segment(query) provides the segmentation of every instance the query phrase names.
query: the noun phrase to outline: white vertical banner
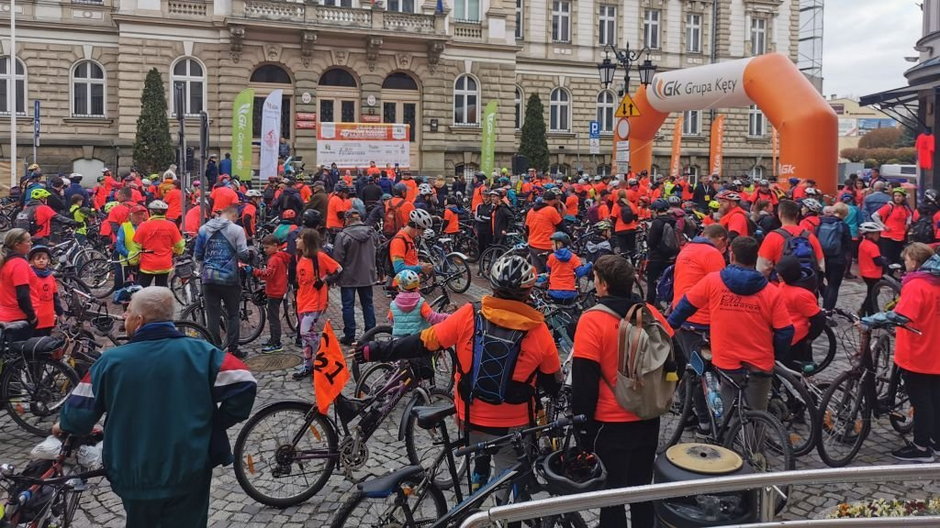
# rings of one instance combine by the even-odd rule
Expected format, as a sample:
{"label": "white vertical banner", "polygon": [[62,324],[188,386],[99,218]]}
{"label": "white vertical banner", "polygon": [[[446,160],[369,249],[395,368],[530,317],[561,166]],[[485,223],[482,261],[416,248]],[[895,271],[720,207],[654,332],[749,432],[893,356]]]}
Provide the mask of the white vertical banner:
{"label": "white vertical banner", "polygon": [[278,155],[280,140],[282,95],[283,91],[279,89],[268,95],[264,102],[262,113],[260,156],[260,179],[265,182],[269,177],[277,175]]}

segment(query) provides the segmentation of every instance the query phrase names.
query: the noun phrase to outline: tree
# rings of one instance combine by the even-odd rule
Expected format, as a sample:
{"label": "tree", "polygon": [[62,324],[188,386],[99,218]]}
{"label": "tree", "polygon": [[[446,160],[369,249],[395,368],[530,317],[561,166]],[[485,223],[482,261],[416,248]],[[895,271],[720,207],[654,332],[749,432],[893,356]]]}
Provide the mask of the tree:
{"label": "tree", "polygon": [[880,128],[871,130],[859,139],[859,148],[893,148],[898,147],[901,137],[901,130],[897,128]]}
{"label": "tree", "polygon": [[161,75],[156,68],[152,68],[147,74],[141,99],[141,112],[137,122],[137,129],[133,157],[137,166],[146,174],[165,170],[173,162],[175,157],[173,144],[170,137],[166,99]]}
{"label": "tree", "polygon": [[530,166],[541,171],[547,170],[549,165],[549,155],[546,137],[546,127],[544,117],[544,108],[537,94],[532,94],[527,101],[525,115],[525,120],[521,132],[521,137],[519,149],[519,154],[526,157]]}

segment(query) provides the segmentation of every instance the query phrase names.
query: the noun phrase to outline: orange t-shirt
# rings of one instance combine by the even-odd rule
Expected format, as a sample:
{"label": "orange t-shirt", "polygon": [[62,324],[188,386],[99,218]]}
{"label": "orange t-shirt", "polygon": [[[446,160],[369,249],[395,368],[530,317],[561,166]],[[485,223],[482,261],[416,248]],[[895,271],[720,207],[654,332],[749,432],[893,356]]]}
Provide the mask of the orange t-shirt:
{"label": "orange t-shirt", "polygon": [[876,279],[880,279],[884,273],[882,266],[878,265],[875,261],[881,254],[878,244],[869,239],[865,238],[860,241],[858,252],[859,271],[861,278]]}
{"label": "orange t-shirt", "polygon": [[553,253],[547,258],[547,266],[549,269],[549,290],[572,291],[577,291],[576,269],[581,266],[581,261],[579,257],[572,253],[571,258],[567,261],[562,261]]}
{"label": "orange t-shirt", "polygon": [[[459,383],[461,371],[470,372],[472,367],[475,318],[473,305],[469,303],[459,309],[445,320],[424,331],[421,337],[432,336],[434,343],[424,343],[441,348],[455,348],[458,365],[455,378]],[[560,363],[554,339],[543,321],[532,325],[521,342],[521,348],[512,377],[514,381],[523,382],[531,378],[536,371],[551,374],[560,371]],[[528,403],[492,405],[475,399],[470,406],[472,418],[469,423],[484,427],[511,427],[526,426],[529,422]],[[492,307],[497,307],[503,316],[521,321],[542,321],[541,314],[525,304],[485,296],[482,301],[484,314]],[[455,383],[454,398],[458,419],[464,421],[465,406],[456,388],[459,384]]]}
{"label": "orange t-shirt", "polygon": [[10,256],[0,269],[0,321],[9,322],[27,319],[26,315],[21,311],[17,302],[16,286],[31,285],[31,281],[35,274],[26,259],[21,256]]}
{"label": "orange t-shirt", "polygon": [[311,189],[306,185],[302,183],[298,183],[295,187],[298,191],[300,195],[301,199],[304,203],[308,202],[311,197],[313,193]]}
{"label": "orange t-shirt", "polygon": [[30,292],[31,302],[37,317],[36,329],[52,328],[55,324],[55,313],[54,296],[57,291],[57,284],[54,276],[40,277],[32,273],[30,280]]}
{"label": "orange t-shirt", "polygon": [[720,218],[719,223],[726,228],[729,233],[734,232],[741,236],[749,236],[749,229],[745,211],[739,207],[736,207]]}
{"label": "orange t-shirt", "polygon": [[478,206],[483,203],[483,193],[489,189],[484,185],[478,185],[474,190],[472,194],[471,201],[471,211],[476,211]]}
{"label": "orange t-shirt", "polygon": [[313,262],[310,258],[302,257],[297,261],[296,272],[298,288],[297,301],[297,310],[299,314],[324,311],[328,304],[329,287],[325,284],[318,290],[313,286],[317,279],[322,279],[340,269],[339,264],[323,251],[317,252],[319,275],[315,277]]}
{"label": "orange t-shirt", "polygon": [[605,203],[601,203],[598,207],[597,211],[598,213],[598,217],[599,221],[604,220],[609,220],[611,215],[609,207]]}
{"label": "orange t-shirt", "polygon": [[413,203],[416,199],[418,195],[418,187],[416,182],[412,179],[403,179],[401,182],[407,187],[406,198],[408,202]]}
{"label": "orange t-shirt", "polygon": [[772,371],[775,361],[773,342],[773,329],[782,329],[791,325],[789,313],[775,285],[769,284],[756,294],[745,296],[735,294],[723,282],[718,271],[710,274],[688,291],[684,297],[695,307],[709,306],[710,316],[710,338],[714,365],[723,369],[737,369],[742,367],[742,362],[746,362],[761,370]]}
{"label": "orange t-shirt", "polygon": [[183,231],[188,234],[195,235],[198,231],[201,224],[201,211],[199,206],[194,206],[187,211],[183,223]]}
{"label": "orange t-shirt", "polygon": [[134,241],[145,250],[154,251],[150,253],[140,253],[140,271],[165,273],[173,269],[173,249],[182,239],[181,234],[175,224],[165,218],[154,217],[140,224],[135,231]]}
{"label": "orange t-shirt", "polygon": [[815,295],[805,288],[781,283],[778,287],[787,309],[794,329],[794,336],[790,344],[795,344],[807,336],[809,332],[809,319],[817,315],[821,310]]}
{"label": "orange t-shirt", "polygon": [[221,186],[212,190],[209,197],[213,204],[211,211],[214,213],[239,203],[239,197],[235,191],[225,186]]}
{"label": "orange t-shirt", "polygon": [[799,224],[799,226],[805,229],[811,233],[816,233],[821,223],[820,217],[816,216],[810,216],[803,218]]}
{"label": "orange t-shirt", "polygon": [[[785,245],[785,237],[775,230],[766,235],[760,247],[758,255],[762,258],[767,260],[775,264],[782,258]],[[824,257],[824,253],[818,240],[814,233],[810,231],[808,234],[808,239],[814,250],[817,260],[822,261]],[[795,237],[800,235],[805,229],[795,225],[786,225],[781,228]]]}
{"label": "orange t-shirt", "polygon": [[623,221],[621,214],[622,203],[618,200],[613,206],[610,215],[615,218],[614,232],[619,232],[636,230],[637,226],[637,219],[639,215],[636,207],[631,203],[627,201],[627,206],[634,212],[634,219],[628,223]]}
{"label": "orange t-shirt", "polygon": [[578,216],[579,200],[576,195],[572,194],[567,197],[565,201],[566,215],[574,216]]}
{"label": "orange t-shirt", "polygon": [[[683,295],[706,276],[711,273],[719,271],[725,267],[724,258],[717,248],[707,243],[692,242],[686,245],[680,252],[677,257],[674,270],[674,296],[672,302],[672,307],[676,306]],[[705,325],[710,324],[709,309],[707,305],[699,308],[687,321],[694,324]]]}
{"label": "orange t-shirt", "polygon": [[52,218],[56,216],[56,211],[49,206],[44,204],[36,206],[34,216],[38,231],[34,236],[38,238],[51,236]]}
{"label": "orange t-shirt", "polygon": [[352,207],[352,203],[350,199],[344,199],[335,193],[330,195],[328,202],[326,225],[327,229],[336,228],[342,228],[344,225],[344,221],[341,216]]}
{"label": "orange t-shirt", "polygon": [[460,231],[459,220],[459,215],[450,209],[446,207],[443,214],[444,227],[443,232],[446,234],[455,234]]}
{"label": "orange t-shirt", "polygon": [[398,225],[401,227],[408,225],[410,213],[415,209],[415,205],[403,198],[397,197],[389,200],[386,203],[385,207],[395,209]]}
{"label": "orange t-shirt", "polygon": [[905,204],[900,205],[889,203],[880,208],[877,213],[885,226],[885,230],[881,236],[895,241],[906,241],[907,228],[912,215],[910,208]]}
{"label": "orange t-shirt", "polygon": [[164,200],[169,205],[166,215],[167,218],[171,220],[176,220],[182,215],[182,191],[174,187],[165,193]]}
{"label": "orange t-shirt", "polygon": [[906,370],[924,374],[940,374],[940,354],[937,354],[937,343],[940,343],[940,306],[940,281],[935,277],[915,277],[907,280],[902,287],[899,301],[894,311],[911,320],[910,326],[922,332],[921,336],[901,328],[896,328],[895,363]]}
{"label": "orange t-shirt", "polygon": [[550,205],[546,205],[540,209],[532,209],[527,214],[525,224],[529,228],[528,241],[528,245],[535,249],[544,250],[548,250],[552,249],[553,245],[550,239],[551,235],[556,231],[556,226],[562,222],[562,217],[554,207]]}
{"label": "orange t-shirt", "polygon": [[389,258],[394,262],[401,259],[406,266],[414,266],[418,265],[418,254],[414,240],[409,234],[405,232],[403,227],[389,242]]}

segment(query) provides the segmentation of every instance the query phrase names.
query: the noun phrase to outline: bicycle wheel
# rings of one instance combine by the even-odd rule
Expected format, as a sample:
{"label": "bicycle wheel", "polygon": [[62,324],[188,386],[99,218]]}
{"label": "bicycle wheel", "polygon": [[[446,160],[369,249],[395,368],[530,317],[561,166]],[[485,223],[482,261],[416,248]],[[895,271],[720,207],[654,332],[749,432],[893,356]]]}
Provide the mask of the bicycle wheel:
{"label": "bicycle wheel", "polygon": [[889,333],[883,333],[876,338],[871,346],[874,372],[875,392],[879,399],[886,398],[888,394],[890,383],[894,370],[894,364],[891,351],[891,339],[892,335]]}
{"label": "bicycle wheel", "polygon": [[833,329],[827,325],[824,328],[823,333],[812,342],[811,347],[812,360],[816,367],[811,374],[815,375],[819,373],[832,363],[837,349],[837,340]]}
{"label": "bicycle wheel", "polygon": [[451,255],[444,258],[441,267],[444,276],[450,278],[446,283],[446,286],[455,293],[465,293],[471,284],[471,272],[468,263],[462,258],[456,255]]}
{"label": "bicycle wheel", "polygon": [[242,295],[239,304],[239,326],[238,343],[241,345],[249,344],[259,337],[264,329],[266,318],[266,308],[256,305],[248,295]]}
{"label": "bicycle wheel", "polygon": [[111,294],[114,290],[114,268],[112,263],[106,259],[92,259],[85,262],[77,268],[77,277],[88,289],[95,298],[104,298]]}
{"label": "bicycle wheel", "polygon": [[298,321],[296,297],[296,291],[291,287],[286,293],[282,307],[283,315],[283,319],[289,329],[293,332],[297,330],[299,322]]}
{"label": "bicycle wheel", "polygon": [[406,499],[404,503],[400,503],[398,492],[394,490],[384,498],[367,497],[358,490],[339,509],[331,524],[331,528],[341,528],[353,526],[382,528],[403,527],[407,528],[429,526],[446,515],[447,505],[442,491],[431,482],[418,483],[415,479],[408,479],[401,482],[398,486]]}
{"label": "bicycle wheel", "polygon": [[894,403],[889,416],[889,420],[892,427],[895,431],[902,435],[907,435],[911,433],[913,429],[914,410],[906,390],[904,377],[896,366],[892,375],[896,377],[897,388],[893,397]]}
{"label": "bicycle wheel", "polygon": [[478,275],[485,278],[489,279],[489,272],[494,262],[509,249],[503,246],[496,245],[489,247],[481,253],[478,262]]}
{"label": "bicycle wheel", "polygon": [[188,337],[204,340],[218,347],[220,343],[214,343],[211,336],[206,328],[194,322],[185,320],[174,321],[175,328]]}
{"label": "bicycle wheel", "polygon": [[799,457],[810,453],[814,448],[819,436],[817,403],[799,377],[788,370],[775,365],[774,372],[773,387],[768,405],[768,412],[780,421],[788,433],[794,456]]}
{"label": "bicycle wheel", "polygon": [[92,247],[86,247],[77,252],[74,258],[73,265],[78,266],[88,261],[100,259],[107,260],[107,255],[100,251]]}
{"label": "bicycle wheel", "polygon": [[49,356],[41,356],[31,360],[16,359],[5,364],[0,382],[0,399],[11,418],[22,429],[39,436],[46,436],[58,419],[59,412],[73,390],[79,383],[78,375],[66,364]]}
{"label": "bicycle wheel", "polygon": [[819,426],[820,436],[817,445],[818,454],[824,463],[831,467],[840,467],[849,464],[859,451],[871,428],[871,404],[863,394],[863,384],[861,374],[850,371],[842,374],[834,380],[823,395],[819,407]]}
{"label": "bicycle wheel", "polygon": [[395,366],[389,363],[375,363],[368,366],[361,375],[355,386],[353,394],[358,398],[366,398],[383,387],[390,375],[396,371]]}
{"label": "bicycle wheel", "polygon": [[434,353],[431,358],[432,366],[434,371],[433,386],[444,391],[451,391],[453,388],[456,363],[455,353],[453,349],[444,349]]}
{"label": "bicycle wheel", "polygon": [[[789,471],[795,468],[794,458],[788,434],[780,421],[765,411],[746,410],[743,417],[737,417],[729,428],[724,438],[724,446],[736,452],[757,472]],[[789,486],[779,488],[784,497],[774,493],[775,511],[779,513],[786,504]]]}
{"label": "bicycle wheel", "polygon": [[693,420],[693,391],[701,390],[697,375],[687,370],[677,385],[672,404],[660,418],[659,438],[657,453],[661,453],[678,442],[682,437],[686,424]]}
{"label": "bicycle wheel", "polygon": [[187,306],[196,301],[201,289],[200,279],[196,275],[184,280],[174,274],[170,277],[169,286],[173,293],[174,297],[181,306]]}
{"label": "bicycle wheel", "polygon": [[[410,414],[404,418],[405,444],[409,463],[429,469],[445,447],[440,429],[436,427],[431,429],[424,429],[418,426],[415,416]],[[443,489],[448,489],[453,486],[454,481],[446,462],[442,461],[441,466],[435,468],[437,472],[433,477],[433,483]],[[454,404],[451,393],[435,388],[430,390],[428,406]],[[460,438],[460,431],[456,422],[456,417],[449,417],[444,420],[447,430],[450,443],[454,445]],[[465,477],[467,466],[467,457],[456,457],[455,462],[458,482]]]}
{"label": "bicycle wheel", "polygon": [[473,236],[460,236],[457,241],[456,246],[457,250],[468,256],[467,260],[472,263],[476,263],[478,261],[480,254],[478,240]]}
{"label": "bicycle wheel", "polygon": [[[392,327],[389,325],[378,325],[367,331],[359,338],[358,343],[365,343],[369,341],[388,341],[392,339]],[[358,363],[353,361],[350,368],[354,380],[358,381],[362,372]]]}
{"label": "bicycle wheel", "polygon": [[876,308],[879,312],[884,311],[889,311],[893,310],[897,303],[900,296],[900,286],[895,280],[890,280],[882,279],[876,283],[872,293]]}
{"label": "bicycle wheel", "polygon": [[329,419],[317,412],[316,407],[308,403],[297,401],[282,401],[266,406],[249,419],[239,433],[234,446],[234,467],[236,479],[241,487],[251,498],[265,505],[281,508],[299,504],[309,499],[323,487],[333,472],[337,458],[337,434]]}

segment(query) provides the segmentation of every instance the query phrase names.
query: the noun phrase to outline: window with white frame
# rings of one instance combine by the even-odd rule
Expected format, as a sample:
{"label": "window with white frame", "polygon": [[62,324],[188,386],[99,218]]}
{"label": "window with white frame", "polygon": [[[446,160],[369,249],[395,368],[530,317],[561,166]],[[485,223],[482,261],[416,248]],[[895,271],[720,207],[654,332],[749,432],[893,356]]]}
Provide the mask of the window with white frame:
{"label": "window with white frame", "polygon": [[615,5],[602,5],[599,6],[598,31],[598,43],[601,45],[617,45],[616,32],[617,10]]}
{"label": "window with white frame", "polygon": [[694,180],[698,180],[697,179],[699,175],[699,167],[697,166],[688,166],[687,168],[686,166],[685,174]]}
{"label": "window with white frame", "polygon": [[661,11],[657,9],[646,9],[644,13],[644,21],[643,25],[644,33],[644,45],[652,49],[658,49],[660,46],[660,23]]}
{"label": "window with white frame", "polygon": [[456,20],[461,21],[480,22],[480,0],[454,0],[454,15]]}
{"label": "window with white frame", "polygon": [[477,125],[479,122],[478,117],[479,85],[476,79],[466,73],[457,77],[454,87],[454,125]]}
{"label": "window with white frame", "polygon": [[686,19],[686,51],[689,53],[702,53],[702,15],[693,13],[688,13]]}
{"label": "window with white frame", "polygon": [[597,104],[596,119],[600,126],[601,132],[612,132],[613,128],[615,101],[614,94],[610,91],[601,91],[597,97]]}
{"label": "window with white frame", "polygon": [[[15,73],[10,69],[10,56],[0,57],[0,113],[9,114],[11,107],[15,107],[15,113],[25,115],[26,88],[26,72],[24,64],[20,59],[16,59]],[[15,102],[11,101],[13,90],[14,85],[17,93]]]}
{"label": "window with white frame", "polygon": [[523,0],[516,0],[515,15],[516,24],[515,29],[515,38],[518,40],[524,39],[524,7]]}
{"label": "window with white frame", "polygon": [[767,44],[766,40],[767,36],[767,20],[763,18],[752,18],[750,26],[750,35],[751,51],[753,55],[758,55],[766,53],[767,49]]}
{"label": "window with white frame", "polygon": [[697,110],[692,110],[683,112],[682,134],[685,136],[696,136],[701,134],[701,111]]}
{"label": "window with white frame", "polygon": [[521,129],[524,122],[524,98],[522,89],[516,85],[515,90],[514,104],[515,112],[515,129]]}
{"label": "window with white frame", "polygon": [[[415,13],[415,4],[414,0],[388,0],[388,10],[391,11],[406,13]],[[343,0],[343,7],[351,7],[351,0]],[[346,2],[350,2],[350,6],[346,6]]]}
{"label": "window with white frame", "polygon": [[556,42],[570,42],[570,15],[571,5],[569,1],[561,0],[554,0],[552,3],[552,40]]}
{"label": "window with white frame", "polygon": [[765,116],[756,105],[750,105],[748,112],[749,121],[748,130],[748,135],[751,137],[762,137],[766,135],[766,131]]}
{"label": "window with white frame", "polygon": [[184,114],[189,115],[198,115],[204,108],[206,85],[205,71],[201,63],[191,57],[185,57],[178,60],[173,67],[171,78],[174,91],[169,97],[170,101],[171,113],[176,114],[175,102],[176,104],[175,91],[182,86],[183,94]]}
{"label": "window with white frame", "polygon": [[550,97],[550,130],[556,132],[566,132],[570,131],[570,96],[566,89],[558,87],[552,90]]}
{"label": "window with white frame", "polygon": [[757,166],[752,168],[749,174],[752,180],[756,180],[763,179],[764,171],[763,166]]}
{"label": "window with white frame", "polygon": [[84,60],[76,63],[72,71],[72,115],[78,117],[103,117],[105,113],[105,81],[104,70],[98,63],[88,60]]}

